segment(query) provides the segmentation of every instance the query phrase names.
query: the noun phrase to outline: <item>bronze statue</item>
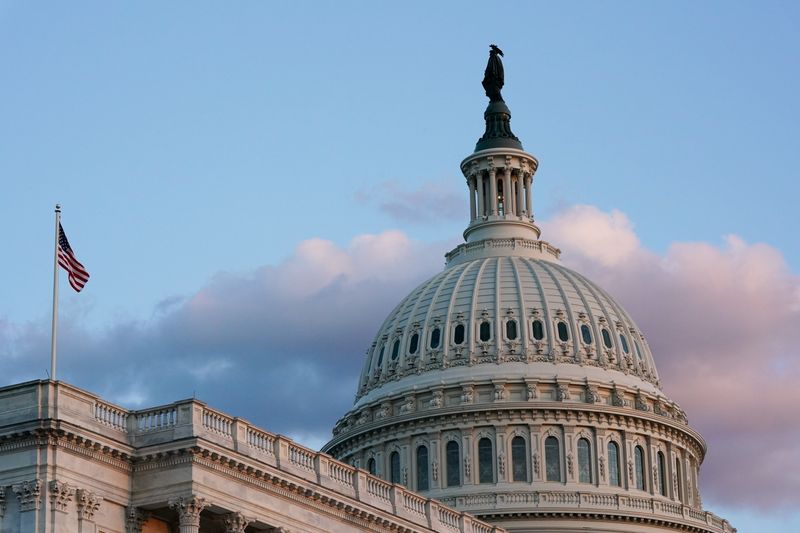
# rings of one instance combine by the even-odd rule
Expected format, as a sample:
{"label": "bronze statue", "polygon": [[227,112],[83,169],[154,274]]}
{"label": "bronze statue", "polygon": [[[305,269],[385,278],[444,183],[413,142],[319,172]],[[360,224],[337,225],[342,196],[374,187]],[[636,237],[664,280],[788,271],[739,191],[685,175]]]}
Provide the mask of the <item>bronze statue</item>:
{"label": "bronze statue", "polygon": [[504,71],[502,61],[503,52],[493,43],[490,47],[490,54],[487,66],[484,74],[484,78],[482,84],[485,90],[487,96],[491,102],[504,102],[501,94],[501,90],[504,84]]}

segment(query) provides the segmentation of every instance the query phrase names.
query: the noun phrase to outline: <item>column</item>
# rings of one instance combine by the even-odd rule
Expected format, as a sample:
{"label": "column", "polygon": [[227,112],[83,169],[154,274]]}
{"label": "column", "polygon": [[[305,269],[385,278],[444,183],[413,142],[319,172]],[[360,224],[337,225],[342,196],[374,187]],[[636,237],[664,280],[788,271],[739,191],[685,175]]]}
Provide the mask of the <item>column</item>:
{"label": "column", "polygon": [[476,217],[476,177],[471,175],[468,179],[469,184],[470,198],[470,222],[475,221]]}
{"label": "column", "polygon": [[511,167],[506,166],[504,170],[504,190],[503,199],[504,211],[504,215],[513,215],[513,210],[511,184]]}
{"label": "column", "polygon": [[16,494],[19,504],[19,531],[39,531],[40,527],[39,515],[39,511],[41,503],[42,483],[40,479],[33,479],[12,486],[12,490]]}
{"label": "column", "polygon": [[233,512],[225,515],[224,519],[225,533],[244,533],[247,526],[251,521],[246,518],[241,512]]}
{"label": "column", "polygon": [[517,176],[515,192],[517,210],[516,215],[520,217],[524,215],[523,194],[524,189],[523,182],[523,173],[520,169]]}
{"label": "column", "polygon": [[488,214],[491,215],[497,215],[497,194],[498,196],[497,185],[496,171],[493,167],[489,171],[490,188],[489,189],[489,204],[490,208]]}
{"label": "column", "polygon": [[526,198],[527,214],[529,218],[533,219],[533,211],[531,190],[532,184],[532,175],[530,175],[525,177],[525,188]]}
{"label": "column", "polygon": [[169,507],[177,511],[179,516],[179,533],[199,533],[200,523],[200,514],[207,504],[204,498],[193,495],[188,497],[182,497],[169,501]]}
{"label": "column", "polygon": [[478,216],[482,219],[486,215],[485,198],[485,193],[484,180],[482,172],[478,171],[476,175],[477,185]]}
{"label": "column", "polygon": [[94,492],[83,489],[77,489],[76,494],[76,499],[78,512],[79,528],[79,533],[96,531],[94,524],[84,524],[84,521],[93,522],[95,513],[98,511],[103,501],[102,497],[96,495]]}

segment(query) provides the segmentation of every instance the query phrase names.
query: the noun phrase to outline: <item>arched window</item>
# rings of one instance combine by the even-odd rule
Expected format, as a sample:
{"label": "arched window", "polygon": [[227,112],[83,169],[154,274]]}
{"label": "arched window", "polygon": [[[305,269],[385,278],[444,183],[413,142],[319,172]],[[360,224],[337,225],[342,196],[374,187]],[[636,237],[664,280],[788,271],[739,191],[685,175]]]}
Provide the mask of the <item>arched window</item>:
{"label": "arched window", "polygon": [[394,343],[392,351],[391,360],[396,360],[399,354],[400,341],[398,338]]}
{"label": "arched window", "polygon": [[372,475],[376,475],[376,462],[374,458],[370,458],[367,462],[367,468],[368,472]]}
{"label": "arched window", "polygon": [[557,324],[557,332],[559,340],[566,343],[569,339],[569,333],[566,322],[560,321]]}
{"label": "arched window", "polygon": [[385,345],[382,345],[379,354],[379,359],[378,357],[377,367],[379,367],[380,368],[382,366],[385,348]]}
{"label": "arched window", "polygon": [[544,337],[544,329],[543,324],[541,320],[534,320],[532,323],[532,328],[533,338],[536,340],[542,340]]}
{"label": "arched window", "polygon": [[447,443],[446,448],[447,485],[449,487],[458,486],[461,484],[460,469],[460,452],[459,445],[456,441],[452,440]]}
{"label": "arched window", "polygon": [[435,349],[439,347],[441,334],[441,330],[437,327],[431,332],[430,341],[430,348]]}
{"label": "arched window", "polygon": [[561,481],[560,457],[559,442],[556,437],[550,436],[545,439],[545,452],[546,474],[546,481]]}
{"label": "arched window", "polygon": [[609,479],[609,484],[613,486],[621,486],[620,466],[619,459],[619,448],[616,442],[610,441],[608,444],[608,457]]}
{"label": "arched window", "polygon": [[416,475],[417,490],[421,491],[424,490],[429,490],[428,461],[428,448],[424,445],[417,446],[416,455],[416,463],[417,477]]}
{"label": "arched window", "polygon": [[629,353],[629,347],[626,336],[622,333],[621,334],[620,332],[619,337],[623,350],[626,354]]}
{"label": "arched window", "polygon": [[527,470],[528,472],[527,460],[526,443],[524,438],[520,436],[515,436],[512,440],[511,444],[512,454],[512,469],[513,481],[527,481]]}
{"label": "arched window", "polygon": [[506,323],[506,335],[507,339],[512,340],[516,340],[518,335],[517,332],[517,322],[514,320],[508,320]]}
{"label": "arched window", "polygon": [[667,496],[666,471],[666,466],[664,454],[660,450],[657,454],[658,471],[659,491],[662,496]]}
{"label": "arched window", "polygon": [[395,483],[401,483],[400,472],[400,457],[398,452],[396,450],[390,454],[390,482]]}
{"label": "arched window", "polygon": [[457,324],[454,330],[453,339],[454,344],[459,345],[464,343],[465,337],[465,328],[463,324]]}
{"label": "arched window", "polygon": [[579,482],[584,483],[592,483],[591,452],[590,444],[587,438],[580,438],[577,443],[578,461]]}
{"label": "arched window", "polygon": [[603,342],[606,348],[611,349],[613,346],[613,344],[610,333],[607,329],[603,328],[601,332],[603,340]]}
{"label": "arched window", "polygon": [[490,340],[491,336],[491,325],[489,321],[484,321],[480,323],[479,333],[479,337],[482,342],[486,342]]}
{"label": "arched window", "polygon": [[635,474],[635,478],[636,488],[640,490],[645,490],[644,479],[645,481],[644,468],[644,452],[642,446],[636,446],[634,450]]}
{"label": "arched window", "polygon": [[480,439],[478,443],[479,483],[491,483],[494,481],[493,456],[492,443],[490,439],[485,437]]}
{"label": "arched window", "polygon": [[409,349],[410,354],[416,354],[419,344],[419,335],[418,333],[414,333],[411,338],[410,340]]}
{"label": "arched window", "polygon": [[675,468],[677,484],[677,493],[676,495],[679,501],[683,502],[683,495],[682,474],[681,476],[682,471],[679,457],[675,457]]}
{"label": "arched window", "polygon": [[593,340],[592,338],[591,331],[588,325],[582,324],[580,328],[582,339],[585,344],[591,345]]}

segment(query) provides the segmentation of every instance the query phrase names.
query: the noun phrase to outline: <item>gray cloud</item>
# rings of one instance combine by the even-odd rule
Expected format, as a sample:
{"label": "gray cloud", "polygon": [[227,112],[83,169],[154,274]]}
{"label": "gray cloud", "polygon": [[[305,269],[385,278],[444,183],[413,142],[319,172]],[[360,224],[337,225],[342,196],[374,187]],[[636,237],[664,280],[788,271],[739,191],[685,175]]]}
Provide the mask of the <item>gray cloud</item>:
{"label": "gray cloud", "polygon": [[406,223],[427,223],[439,220],[468,220],[464,208],[467,199],[466,188],[459,190],[455,185],[458,180],[448,180],[439,182],[427,181],[414,190],[408,190],[401,184],[394,181],[386,181],[360,191],[356,195],[356,199],[361,202],[374,205],[381,211],[398,221]]}

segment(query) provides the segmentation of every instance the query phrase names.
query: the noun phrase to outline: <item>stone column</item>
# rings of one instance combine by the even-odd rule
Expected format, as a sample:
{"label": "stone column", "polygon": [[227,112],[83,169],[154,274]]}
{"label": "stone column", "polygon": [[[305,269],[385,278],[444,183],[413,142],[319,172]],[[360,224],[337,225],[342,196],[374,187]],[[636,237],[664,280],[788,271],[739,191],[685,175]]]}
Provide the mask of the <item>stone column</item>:
{"label": "stone column", "polygon": [[470,222],[474,221],[476,218],[476,176],[470,176],[468,180],[469,185],[470,197]]}
{"label": "stone column", "polygon": [[516,184],[515,192],[516,202],[517,216],[522,217],[524,213],[523,193],[524,189],[523,180],[524,173],[520,170],[517,177]]}
{"label": "stone column", "polygon": [[225,529],[225,533],[245,533],[246,526],[252,521],[245,517],[241,512],[234,512],[227,515],[223,518]]}
{"label": "stone column", "polygon": [[497,197],[498,193],[497,188],[497,181],[496,172],[494,168],[489,169],[489,178],[490,182],[489,193],[489,206],[488,215],[497,215]]}
{"label": "stone column", "polygon": [[150,513],[136,507],[128,506],[126,509],[125,513],[126,533],[141,533],[144,525],[150,517]]}
{"label": "stone column", "polygon": [[533,217],[532,194],[531,195],[532,183],[532,175],[530,175],[525,178],[525,184],[526,204],[527,208],[526,210],[528,217],[532,219]]}
{"label": "stone column", "polygon": [[93,492],[83,489],[77,489],[76,494],[76,500],[78,512],[79,528],[79,533],[83,533],[85,531],[90,532],[94,532],[94,526],[90,525],[85,526],[83,521],[93,522],[95,513],[99,510],[104,498],[98,496]]}
{"label": "stone column", "polygon": [[504,170],[504,188],[503,197],[504,215],[512,215],[513,213],[512,201],[511,180],[511,167],[506,166]]}
{"label": "stone column", "polygon": [[483,175],[481,171],[478,171],[476,175],[477,185],[477,190],[478,217],[482,219],[486,214],[485,198],[484,181]]}
{"label": "stone column", "polygon": [[194,495],[187,497],[181,497],[170,501],[168,506],[178,512],[179,518],[179,533],[199,533],[200,523],[200,514],[207,504],[205,499]]}
{"label": "stone column", "polygon": [[41,503],[41,496],[42,482],[38,479],[33,479],[11,486],[16,495],[19,503],[19,531],[28,531],[39,532],[39,511]]}

